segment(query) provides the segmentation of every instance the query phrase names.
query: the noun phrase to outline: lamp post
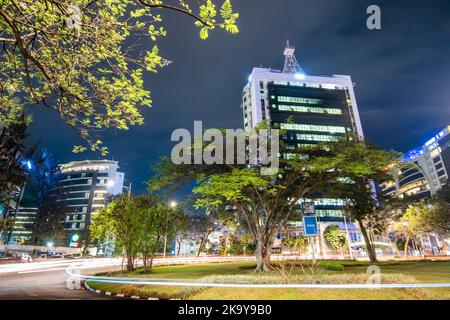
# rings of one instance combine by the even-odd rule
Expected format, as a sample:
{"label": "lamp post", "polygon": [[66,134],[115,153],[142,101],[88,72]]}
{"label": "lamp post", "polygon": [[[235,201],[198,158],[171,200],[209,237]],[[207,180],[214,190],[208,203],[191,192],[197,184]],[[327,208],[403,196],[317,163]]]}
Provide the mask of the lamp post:
{"label": "lamp post", "polygon": [[[129,186],[122,186],[123,189],[127,190],[128,198],[129,200],[131,197],[131,191],[132,185],[130,181]],[[107,184],[109,187],[113,187],[115,183],[115,181],[113,180],[109,180]]]}
{"label": "lamp post", "polygon": [[[163,256],[164,260],[166,258],[167,242],[167,220],[166,223],[165,233],[164,242],[164,249]],[[177,202],[175,201],[171,201],[169,204],[169,206],[173,209],[177,206]]]}

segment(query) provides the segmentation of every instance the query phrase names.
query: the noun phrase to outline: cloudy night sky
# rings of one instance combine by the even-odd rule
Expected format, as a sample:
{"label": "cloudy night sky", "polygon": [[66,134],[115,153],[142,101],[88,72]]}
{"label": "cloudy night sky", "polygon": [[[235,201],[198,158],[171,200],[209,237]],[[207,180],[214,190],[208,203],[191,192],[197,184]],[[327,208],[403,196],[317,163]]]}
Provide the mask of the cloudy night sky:
{"label": "cloudy night sky", "polygon": [[[349,0],[231,0],[235,10],[241,14],[238,23],[240,33],[234,36],[216,29],[206,41],[201,40],[191,18],[162,12],[169,35],[158,42],[161,55],[174,62],[155,74],[146,74],[146,88],[152,92],[153,108],[144,110],[145,125],[125,131],[107,131],[102,138],[110,150],[109,159],[118,160],[127,184],[131,181],[135,193],[145,192],[144,182],[151,174],[150,167],[160,156],[168,154],[175,143],[170,141],[171,132],[177,128],[186,128],[193,131],[193,120],[203,120],[203,127],[230,128],[242,128],[241,94],[252,68],[261,66],[282,69],[284,60],[282,53],[287,39],[296,47],[296,57],[307,74],[316,75],[349,74],[356,84],[355,91],[365,136],[382,147],[404,152],[422,144],[450,122],[450,0],[386,0],[380,1]],[[102,159],[101,155],[89,152],[75,155],[71,152],[73,145],[82,143],[73,130],[63,124],[57,114],[38,106],[33,106],[34,120],[30,129],[30,142],[42,141],[42,145],[50,150],[59,162],[88,159]],[[382,29],[373,31],[366,29],[366,7],[372,4],[380,5],[382,13]]]}

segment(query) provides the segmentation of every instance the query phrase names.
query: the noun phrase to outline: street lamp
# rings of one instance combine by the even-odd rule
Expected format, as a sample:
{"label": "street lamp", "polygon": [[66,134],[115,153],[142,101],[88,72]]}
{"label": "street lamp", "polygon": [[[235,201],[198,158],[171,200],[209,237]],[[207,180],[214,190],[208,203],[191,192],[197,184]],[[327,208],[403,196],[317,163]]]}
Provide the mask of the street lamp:
{"label": "street lamp", "polygon": [[[166,256],[167,242],[167,221],[166,223],[166,227],[164,241],[164,248],[163,257],[165,260]],[[178,205],[176,201],[170,201],[169,206],[173,209]]]}
{"label": "street lamp", "polygon": [[[128,198],[132,197],[131,196],[131,191],[132,185],[130,181],[129,186],[122,186],[122,188],[128,191]],[[115,181],[113,180],[108,180],[107,185],[109,187],[113,187],[115,185]]]}

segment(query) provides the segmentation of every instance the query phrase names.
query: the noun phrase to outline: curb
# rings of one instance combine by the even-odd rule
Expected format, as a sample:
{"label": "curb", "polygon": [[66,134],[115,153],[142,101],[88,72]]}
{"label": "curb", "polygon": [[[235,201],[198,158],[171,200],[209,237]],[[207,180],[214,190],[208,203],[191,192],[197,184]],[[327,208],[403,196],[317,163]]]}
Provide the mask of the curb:
{"label": "curb", "polygon": [[106,295],[109,296],[127,299],[140,300],[182,300],[180,299],[176,299],[160,298],[148,297],[150,298],[136,296],[132,295],[125,295],[123,294],[100,290],[91,288],[86,282],[87,281],[82,281],[82,286],[87,290],[93,293]]}

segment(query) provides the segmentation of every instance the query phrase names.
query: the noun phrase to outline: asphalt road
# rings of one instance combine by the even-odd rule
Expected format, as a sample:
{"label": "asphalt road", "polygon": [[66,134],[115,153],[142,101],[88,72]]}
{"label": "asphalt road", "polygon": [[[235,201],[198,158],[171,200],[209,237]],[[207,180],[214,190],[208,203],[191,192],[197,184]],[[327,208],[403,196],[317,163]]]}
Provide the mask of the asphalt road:
{"label": "asphalt road", "polygon": [[[58,260],[39,262],[26,263],[4,264],[0,264],[0,300],[48,299],[53,300],[101,300],[120,299],[112,297],[93,293],[86,290],[72,290],[67,288],[67,282],[68,276],[65,271],[69,266],[74,272],[79,265],[83,265],[79,272],[84,275],[93,275],[100,272],[110,271],[118,269],[122,259],[116,259],[101,258],[97,259],[73,260]],[[156,259],[154,265],[166,264],[189,263],[199,263],[213,261],[251,260],[254,258],[212,257],[205,258],[194,257],[178,258]]]}
{"label": "asphalt road", "polygon": [[[71,290],[67,288],[66,282],[68,278],[65,272],[70,263],[61,263],[53,265],[48,265],[40,263],[24,264],[23,268],[17,268],[17,271],[7,270],[5,273],[5,268],[0,267],[0,299],[5,300],[26,300],[30,299],[63,300],[93,300],[97,300],[114,299],[114,298],[102,295],[96,294],[86,290]],[[94,274],[103,271],[117,269],[117,267],[100,267],[90,269],[82,274]]]}

